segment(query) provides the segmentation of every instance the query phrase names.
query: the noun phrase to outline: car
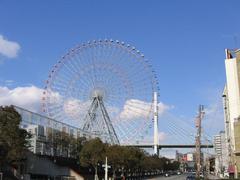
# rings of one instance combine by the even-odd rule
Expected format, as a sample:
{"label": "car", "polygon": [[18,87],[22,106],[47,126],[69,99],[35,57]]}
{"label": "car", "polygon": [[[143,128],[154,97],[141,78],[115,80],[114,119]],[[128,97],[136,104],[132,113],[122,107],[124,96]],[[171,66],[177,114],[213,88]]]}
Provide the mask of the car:
{"label": "car", "polygon": [[196,180],[195,175],[188,175],[186,178],[186,180],[195,180],[195,178]]}
{"label": "car", "polygon": [[166,171],[164,174],[165,177],[168,177],[174,174],[173,173],[172,171]]}
{"label": "car", "polygon": [[169,177],[171,175],[167,172],[165,173],[164,174],[165,177]]}

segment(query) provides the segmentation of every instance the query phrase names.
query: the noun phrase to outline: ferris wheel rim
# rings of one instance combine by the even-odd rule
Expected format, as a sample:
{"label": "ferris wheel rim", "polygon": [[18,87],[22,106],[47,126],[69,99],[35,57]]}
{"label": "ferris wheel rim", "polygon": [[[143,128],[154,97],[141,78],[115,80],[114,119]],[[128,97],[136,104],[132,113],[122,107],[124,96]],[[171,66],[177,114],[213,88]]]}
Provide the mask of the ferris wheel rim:
{"label": "ferris wheel rim", "polygon": [[[134,56],[138,57],[137,58],[141,57],[142,62],[145,63],[146,66],[152,75],[151,79],[152,87],[152,93],[155,91],[159,92],[158,81],[155,73],[152,69],[152,67],[149,62],[149,61],[145,59],[145,56],[138,51],[135,47],[116,40],[117,41],[114,41],[110,39],[111,40],[101,40],[95,41],[97,40],[87,42],[77,46],[66,53],[66,55],[62,56],[62,57],[53,67],[48,76],[48,80],[47,78],[45,89],[43,93],[43,99],[42,97],[43,102],[42,104],[43,112],[49,114],[47,106],[48,106],[46,100],[47,102],[47,94],[51,92],[49,92],[49,88],[51,85],[52,81],[59,71],[59,69],[61,69],[65,62],[69,60],[68,58],[75,54],[74,53],[78,52],[87,48],[91,48],[91,46],[92,46],[104,43],[114,45],[119,47],[117,48],[122,48],[124,51],[127,50],[127,52]],[[136,131],[132,134],[137,134],[141,133],[138,131]],[[153,105],[154,104],[151,104],[151,110]],[[150,117],[150,112],[149,115]],[[148,119],[150,118],[149,116]],[[145,125],[144,123],[143,126]]]}

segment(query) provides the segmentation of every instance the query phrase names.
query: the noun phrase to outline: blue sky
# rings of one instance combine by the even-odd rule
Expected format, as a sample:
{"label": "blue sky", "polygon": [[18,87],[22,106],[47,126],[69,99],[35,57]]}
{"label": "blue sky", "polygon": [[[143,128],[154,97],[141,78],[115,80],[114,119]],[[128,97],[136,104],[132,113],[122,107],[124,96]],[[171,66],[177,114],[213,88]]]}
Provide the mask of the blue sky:
{"label": "blue sky", "polygon": [[224,48],[235,48],[240,46],[240,25],[239,20],[240,14],[239,9],[240,1],[221,1],[217,0],[207,1],[176,0],[154,1],[105,1],[79,1],[75,0],[69,1],[58,0],[48,1],[26,1],[0,0],[0,37],[6,41],[18,43],[19,50],[14,46],[17,54],[12,57],[0,52],[0,86],[11,89],[33,85],[39,88],[43,88],[49,71],[59,58],[71,48],[80,43],[99,38],[111,38],[121,40],[135,46],[150,60],[158,76],[160,86],[161,102],[173,107],[170,111],[175,116],[192,123],[199,104],[204,104],[211,112],[209,122],[220,124],[217,128],[210,127],[214,133],[223,127],[223,119],[221,105],[221,93],[225,84],[224,53]]}

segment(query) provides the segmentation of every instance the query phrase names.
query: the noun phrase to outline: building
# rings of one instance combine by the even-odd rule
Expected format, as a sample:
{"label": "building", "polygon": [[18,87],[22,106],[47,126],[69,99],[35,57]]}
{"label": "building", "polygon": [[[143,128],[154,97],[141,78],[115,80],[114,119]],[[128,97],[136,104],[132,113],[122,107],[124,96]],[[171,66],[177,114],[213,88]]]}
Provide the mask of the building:
{"label": "building", "polygon": [[223,174],[224,174],[225,170],[226,172],[228,168],[228,151],[226,141],[226,139],[225,132],[221,130],[219,134],[214,136],[214,146],[216,155],[215,160],[215,171],[216,175]]}
{"label": "building", "polygon": [[44,136],[44,127],[37,125],[25,125],[25,127],[24,127],[32,136],[30,142],[31,140],[31,145],[30,150],[35,154],[39,154],[43,155],[47,153],[45,152],[46,146],[45,148],[46,140],[46,136]]}
{"label": "building", "polygon": [[77,138],[75,137],[70,133],[66,132],[65,128],[61,131],[53,128],[41,126],[41,125],[28,124],[23,127],[25,129],[31,134],[30,145],[31,145],[29,149],[30,150],[35,154],[41,155],[54,156],[59,156],[64,157],[75,158],[76,154],[73,153],[76,148],[76,141],[73,140]]}
{"label": "building", "polygon": [[33,153],[38,155],[57,156],[65,157],[76,158],[77,154],[75,153],[76,145],[74,141],[81,137],[85,137],[87,139],[98,137],[98,134],[96,134],[85,132],[79,128],[66,124],[44,116],[40,114],[29,111],[20,107],[14,106],[14,107],[22,117],[21,128],[25,129],[32,135],[31,140],[31,147],[29,148]]}
{"label": "building", "polygon": [[238,127],[240,114],[240,50],[231,51],[227,49],[226,49],[225,53],[226,53],[225,65],[226,73],[226,81],[227,79],[226,85],[224,89],[223,96],[223,100],[225,120],[225,128],[228,150],[229,159],[228,157],[229,164],[228,168],[230,173],[234,173],[235,178],[240,177],[240,167],[239,144],[239,140],[235,137],[239,136],[239,131]]}
{"label": "building", "polygon": [[[196,153],[194,152],[182,153],[178,153],[180,152],[176,151],[176,155],[175,160],[179,162],[180,162],[180,169],[183,171],[196,171],[195,167],[196,161]],[[201,159],[203,163],[203,153],[201,153]]]}

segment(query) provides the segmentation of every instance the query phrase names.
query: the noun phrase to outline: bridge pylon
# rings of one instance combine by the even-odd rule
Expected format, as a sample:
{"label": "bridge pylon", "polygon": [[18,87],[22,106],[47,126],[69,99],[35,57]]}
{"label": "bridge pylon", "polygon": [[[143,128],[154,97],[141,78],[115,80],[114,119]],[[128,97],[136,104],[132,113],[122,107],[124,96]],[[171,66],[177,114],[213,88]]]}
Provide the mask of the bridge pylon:
{"label": "bridge pylon", "polygon": [[154,154],[158,155],[159,157],[159,147],[158,149],[159,144],[158,129],[158,96],[157,92],[154,92],[153,98],[154,100]]}

